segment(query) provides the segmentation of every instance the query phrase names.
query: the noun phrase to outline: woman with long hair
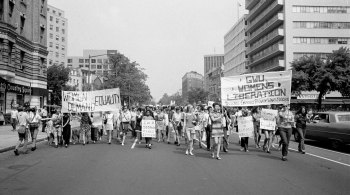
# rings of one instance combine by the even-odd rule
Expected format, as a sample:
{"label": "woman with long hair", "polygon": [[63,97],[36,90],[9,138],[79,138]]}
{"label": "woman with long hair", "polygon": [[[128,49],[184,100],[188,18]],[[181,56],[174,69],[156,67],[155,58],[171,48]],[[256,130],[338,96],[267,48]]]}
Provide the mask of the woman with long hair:
{"label": "woman with long hair", "polygon": [[92,122],[90,117],[89,117],[88,113],[84,112],[82,114],[80,128],[80,137],[81,137],[83,141],[83,145],[85,145],[85,143],[89,144],[89,140]]}
{"label": "woman with long hair", "polygon": [[210,117],[212,124],[212,138],[214,139],[214,143],[212,147],[212,158],[215,158],[215,149],[217,150],[216,153],[216,158],[217,160],[221,160],[221,159],[220,155],[219,157],[221,144],[222,140],[222,137],[224,137],[224,133],[223,128],[224,124],[223,124],[225,119],[222,113],[221,112],[221,108],[220,104],[216,103],[213,104],[214,110],[211,114],[210,112]]}
{"label": "woman with long hair", "polygon": [[63,122],[63,133],[62,131],[64,143],[66,148],[68,147],[70,143],[71,131],[71,127],[70,123],[71,119],[70,114],[66,113],[64,113],[62,118]]}
{"label": "woman with long hair", "polygon": [[188,105],[187,108],[187,112],[184,116],[184,128],[186,136],[188,142],[185,154],[188,155],[188,154],[192,156],[194,155],[193,152],[193,146],[195,135],[195,128],[197,121],[198,123],[197,117],[194,112],[194,109],[192,105]]}
{"label": "woman with long hair", "polygon": [[282,146],[282,159],[283,161],[287,161],[288,149],[290,138],[292,134],[292,127],[296,126],[295,125],[295,119],[294,115],[290,110],[290,106],[288,105],[284,105],[284,106],[278,115],[279,125],[279,133],[281,138]]}
{"label": "woman with long hair", "polygon": [[298,112],[297,112],[295,116],[296,126],[297,132],[299,136],[298,135],[298,140],[299,144],[298,147],[298,151],[303,154],[305,154],[305,143],[304,145],[306,129],[306,124],[308,120],[307,112],[305,107],[303,105]]}

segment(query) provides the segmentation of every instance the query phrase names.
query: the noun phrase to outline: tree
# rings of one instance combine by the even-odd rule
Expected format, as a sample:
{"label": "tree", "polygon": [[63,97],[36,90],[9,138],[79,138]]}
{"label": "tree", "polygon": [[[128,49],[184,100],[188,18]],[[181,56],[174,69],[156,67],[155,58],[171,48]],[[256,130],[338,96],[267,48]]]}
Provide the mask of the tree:
{"label": "tree", "polygon": [[182,97],[178,92],[169,96],[166,92],[163,96],[159,101],[158,103],[164,105],[170,105],[171,101],[175,101],[176,106],[177,105],[181,105],[185,103],[184,102]]}
{"label": "tree", "polygon": [[152,99],[149,88],[146,82],[148,76],[143,72],[143,70],[138,63],[134,62],[130,62],[130,60],[124,55],[117,52],[116,54],[109,56],[112,67],[111,74],[107,75],[107,80],[104,84],[104,89],[115,88],[120,88],[122,102],[130,102],[130,104],[134,104],[138,103],[140,104],[144,104],[148,102]]}
{"label": "tree", "polygon": [[170,96],[166,93],[164,94],[163,95],[161,99],[160,99],[158,103],[162,105],[169,105],[171,101]]}
{"label": "tree", "polygon": [[203,89],[201,88],[192,88],[188,93],[188,102],[191,103],[197,103],[198,101],[205,102],[206,102],[207,98],[209,93]]}
{"label": "tree", "polygon": [[295,95],[299,95],[303,91],[313,91],[315,90],[319,92],[318,99],[318,107],[320,110],[322,103],[322,98],[329,92],[334,91],[338,91],[344,96],[350,96],[350,60],[349,49],[341,47],[339,50],[333,51],[333,53],[327,56],[327,59],[322,59],[319,57],[309,57],[305,56],[299,59],[295,60],[291,63],[293,70],[292,91]]}
{"label": "tree", "polygon": [[61,65],[52,65],[54,66],[50,66],[47,71],[47,86],[49,90],[52,90],[51,103],[52,104],[60,105],[61,103],[61,97],[62,89],[65,89],[66,85],[69,80],[69,77],[70,69]]}

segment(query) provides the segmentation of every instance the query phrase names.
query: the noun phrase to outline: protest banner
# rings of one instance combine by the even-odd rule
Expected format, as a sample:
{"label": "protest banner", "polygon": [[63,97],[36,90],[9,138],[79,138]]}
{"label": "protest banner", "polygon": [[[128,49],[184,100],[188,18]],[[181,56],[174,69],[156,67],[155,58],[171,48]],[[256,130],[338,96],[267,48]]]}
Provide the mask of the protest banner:
{"label": "protest banner", "polygon": [[275,130],[276,128],[276,119],[278,112],[277,110],[267,109],[262,109],[261,113],[260,124],[260,128],[266,130]]}
{"label": "protest banner", "polygon": [[156,120],[142,120],[141,124],[142,128],[142,137],[145,137],[156,138],[155,121]]}
{"label": "protest banner", "polygon": [[292,71],[269,72],[242,75],[238,76],[224,77],[221,78],[221,97],[223,106],[256,106],[260,105],[283,104],[289,104],[291,96],[291,85]]}
{"label": "protest banner", "polygon": [[120,93],[119,88],[115,88],[113,89],[109,89],[93,91],[62,91],[62,113],[77,112],[91,112],[116,111],[121,108]]}
{"label": "protest banner", "polygon": [[254,135],[254,129],[253,120],[252,116],[248,116],[246,117],[238,117],[237,123],[238,125],[238,133],[239,137],[253,137]]}

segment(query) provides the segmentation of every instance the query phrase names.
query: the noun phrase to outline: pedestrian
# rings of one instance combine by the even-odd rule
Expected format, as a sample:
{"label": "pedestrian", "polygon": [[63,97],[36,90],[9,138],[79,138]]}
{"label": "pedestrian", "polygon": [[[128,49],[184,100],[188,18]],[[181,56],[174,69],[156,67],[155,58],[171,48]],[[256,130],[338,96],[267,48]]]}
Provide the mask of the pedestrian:
{"label": "pedestrian", "polygon": [[223,143],[223,147],[222,147],[224,152],[228,152],[229,138],[229,128],[231,123],[231,119],[230,114],[224,107],[224,119],[223,119],[225,122],[223,124],[224,137],[222,139]]}
{"label": "pedestrian", "polygon": [[53,127],[53,131],[55,146],[57,149],[59,144],[62,146],[63,142],[62,137],[62,116],[59,110],[57,109],[58,110],[54,110],[54,114],[52,116]]}
{"label": "pedestrian", "polygon": [[182,125],[181,121],[182,119],[182,115],[180,107],[176,107],[175,110],[175,112],[172,117],[172,121],[175,131],[175,135],[176,139],[175,144],[178,146],[180,146],[181,141],[182,129]]}
{"label": "pedestrian", "polygon": [[212,158],[215,158],[215,149],[217,150],[216,153],[216,158],[217,160],[221,160],[220,154],[220,150],[222,139],[223,136],[224,138],[224,132],[223,130],[225,119],[222,113],[221,112],[221,108],[220,104],[216,103],[213,104],[214,110],[211,114],[210,112],[210,117],[212,124],[212,130],[211,135],[214,140],[214,143],[212,147]]}
{"label": "pedestrian", "polygon": [[[145,116],[142,117],[142,120],[153,120],[155,119],[151,116],[151,112],[148,108],[145,112]],[[152,147],[152,137],[145,137],[146,143],[146,148],[147,148],[151,149]]]}
{"label": "pedestrian", "polygon": [[285,104],[281,111],[278,115],[279,124],[279,133],[281,138],[282,144],[282,159],[283,161],[287,161],[288,150],[290,138],[292,134],[292,127],[296,127],[295,126],[294,114],[290,111],[290,106]]}
{"label": "pedestrian", "polygon": [[3,126],[5,122],[5,120],[3,112],[1,110],[0,115],[0,126]]}
{"label": "pedestrian", "polygon": [[120,116],[121,118],[121,126],[122,130],[120,134],[121,136],[122,142],[121,140],[121,145],[124,146],[125,142],[125,140],[127,133],[131,127],[130,126],[131,118],[131,114],[128,108],[129,107],[124,106],[123,111]]}
{"label": "pedestrian", "polygon": [[[249,137],[241,137],[240,140],[241,147],[241,151],[249,152],[248,148],[249,144]],[[239,114],[238,115],[237,120],[241,117],[247,117],[249,115],[249,111],[246,109],[241,109],[242,114],[240,117]],[[239,129],[239,126],[238,127]]]}
{"label": "pedestrian", "polygon": [[132,108],[130,112],[131,117],[130,124],[131,129],[132,133],[132,137],[135,138],[136,136],[136,132],[135,130],[136,126],[136,122],[137,108],[133,107]]}
{"label": "pedestrian", "polygon": [[92,122],[90,117],[87,112],[83,112],[82,114],[80,128],[80,137],[82,137],[83,141],[83,145],[85,145],[85,143],[89,144],[91,129]]}
{"label": "pedestrian", "polygon": [[173,122],[173,118],[175,111],[175,106],[171,106],[170,109],[167,110],[168,126],[167,141],[169,145],[170,143],[170,138],[173,137],[174,141],[175,146],[176,145],[177,139],[176,130]]}
{"label": "pedestrian", "polygon": [[198,139],[199,143],[199,148],[202,148],[202,140],[203,132],[205,132],[204,128],[205,120],[204,115],[205,115],[204,111],[204,107],[202,106],[197,106],[197,118],[198,122],[195,128],[196,128],[196,135]]}
{"label": "pedestrian", "polygon": [[[46,109],[46,106],[45,106],[40,110],[40,114],[42,118],[42,119],[46,119],[48,117],[48,113]],[[46,124],[47,120],[42,120],[42,132],[45,132]]]}
{"label": "pedestrian", "polygon": [[104,119],[104,124],[106,132],[107,132],[108,140],[108,144],[111,144],[112,138],[112,133],[114,129],[115,119],[114,114],[109,111],[107,111],[105,115],[103,121]]}
{"label": "pedestrian", "polygon": [[71,117],[69,113],[64,113],[62,118],[63,122],[63,133],[62,131],[64,143],[66,148],[68,147],[70,143],[71,133],[71,124],[70,126]]}
{"label": "pedestrian", "polygon": [[308,120],[306,109],[303,105],[298,112],[297,111],[295,115],[296,129],[299,136],[298,137],[299,146],[298,144],[298,151],[303,154],[305,154],[305,145],[304,145],[306,130],[306,124]]}
{"label": "pedestrian", "polygon": [[261,136],[260,121],[261,115],[261,111],[260,107],[255,107],[252,111],[253,122],[254,128],[254,136],[256,148],[261,148],[260,144]]}
{"label": "pedestrian", "polygon": [[17,120],[18,116],[16,115],[18,115],[18,111],[16,107],[17,106],[14,106],[11,111],[11,119],[12,131],[15,131],[16,130],[16,126],[18,122]]}
{"label": "pedestrian", "polygon": [[37,111],[36,108],[32,108],[30,112],[29,113],[29,127],[30,133],[32,140],[32,146],[31,151],[35,151],[36,149],[36,142],[37,136],[39,129],[39,125],[42,119],[40,115]]}
{"label": "pedestrian", "polygon": [[188,142],[185,154],[193,156],[193,146],[196,133],[195,128],[198,122],[198,119],[194,112],[194,108],[192,105],[188,105],[187,108],[186,114],[184,116],[184,127],[185,135],[187,139]]}
{"label": "pedestrian", "polygon": [[141,134],[141,126],[142,116],[143,118],[142,114],[142,110],[141,108],[137,108],[136,112],[136,116],[135,119],[136,119],[135,123],[135,127],[133,131],[134,131],[133,135],[134,139],[134,142],[131,148],[132,149],[134,148],[138,141],[139,141],[139,144],[141,144],[142,135]]}
{"label": "pedestrian", "polygon": [[25,112],[24,111],[22,107],[21,107],[19,108],[18,109],[19,113],[16,114],[16,121],[18,121],[18,129],[17,129],[19,140],[16,145],[15,148],[14,152],[17,157],[19,154],[19,148],[20,144],[24,141],[23,149],[26,154],[28,152],[27,148],[28,138],[28,133],[26,129],[26,127],[29,122],[29,117],[27,113]]}
{"label": "pedestrian", "polygon": [[204,108],[204,124],[206,136],[206,139],[207,151],[210,151],[211,149],[211,138],[212,140],[211,133],[211,125],[212,123],[210,117],[210,113],[214,112],[213,111],[213,108],[211,106]]}
{"label": "pedestrian", "polygon": [[164,143],[164,139],[165,123],[165,115],[161,107],[160,107],[158,108],[157,108],[155,117],[156,123],[156,131],[158,142],[162,141],[160,140],[162,139]]}

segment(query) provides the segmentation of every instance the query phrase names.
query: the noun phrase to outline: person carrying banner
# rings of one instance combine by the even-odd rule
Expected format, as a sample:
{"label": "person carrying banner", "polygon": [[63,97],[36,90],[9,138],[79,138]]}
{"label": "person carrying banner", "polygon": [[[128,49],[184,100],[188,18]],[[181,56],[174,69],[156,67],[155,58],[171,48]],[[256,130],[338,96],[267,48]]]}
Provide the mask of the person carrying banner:
{"label": "person carrying banner", "polygon": [[[142,120],[153,120],[155,119],[151,116],[151,112],[150,109],[146,109],[145,114],[146,115],[142,117]],[[146,143],[146,148],[147,148],[151,149],[152,147],[152,137],[145,137]]]}
{"label": "person carrying banner", "polygon": [[[241,151],[249,152],[248,148],[249,144],[249,137],[241,137],[240,140],[241,147]],[[240,116],[239,117],[239,112],[238,114],[237,117],[238,115],[237,120],[240,117],[247,117],[249,114],[248,110],[246,109],[242,109],[241,107],[241,111],[240,109],[242,115]],[[237,126],[238,128],[239,130],[239,125]]]}
{"label": "person carrying banner", "polygon": [[197,117],[194,112],[194,108],[192,105],[188,105],[186,114],[184,116],[184,128],[186,137],[188,141],[188,142],[185,154],[193,156],[193,145],[196,133],[195,128],[196,125],[198,121]]}
{"label": "person carrying banner", "polygon": [[294,114],[290,111],[290,106],[288,105],[284,105],[284,108],[280,111],[278,115],[279,124],[279,133],[281,138],[282,144],[282,159],[283,161],[287,161],[288,150],[290,138],[292,134],[292,127],[296,127],[295,126]]}
{"label": "person carrying banner", "polygon": [[212,124],[212,135],[211,135],[214,140],[214,143],[212,147],[212,158],[215,158],[215,154],[214,153],[216,148],[216,158],[217,160],[221,160],[220,155],[219,157],[221,144],[222,138],[224,135],[223,128],[225,124],[225,118],[221,112],[221,108],[220,104],[216,103],[213,104],[214,110],[211,114],[210,112],[210,117]]}

